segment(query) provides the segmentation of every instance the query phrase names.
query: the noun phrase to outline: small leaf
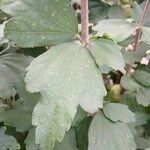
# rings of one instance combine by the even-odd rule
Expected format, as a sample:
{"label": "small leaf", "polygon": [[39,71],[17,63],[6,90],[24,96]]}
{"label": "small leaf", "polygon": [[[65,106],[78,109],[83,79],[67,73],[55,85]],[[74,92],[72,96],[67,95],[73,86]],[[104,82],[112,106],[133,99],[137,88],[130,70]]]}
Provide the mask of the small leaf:
{"label": "small leaf", "polygon": [[28,72],[25,80],[27,84],[26,86],[29,92],[40,92],[42,96],[40,102],[35,106],[33,114],[33,125],[37,126],[36,131],[36,143],[41,144],[41,148],[50,150],[53,149],[56,140],[60,142],[62,141],[65,134],[65,132],[69,130],[72,122],[76,113],[78,104],[80,104],[85,111],[93,113],[103,106],[103,98],[106,92],[101,75],[95,63],[88,50],[77,43],[66,43],[55,46],[51,49],[38,57],[33,61],[27,69]]}
{"label": "small leaf", "polygon": [[101,66],[105,65],[113,69],[122,71],[123,73],[124,71],[124,64],[125,66],[124,61],[122,55],[120,51],[120,46],[116,44],[112,41],[103,39],[97,39],[99,40],[92,41],[89,45],[90,52],[91,52],[95,59],[97,64],[101,67]]}
{"label": "small leaf", "polygon": [[75,132],[73,128],[71,128],[66,134],[63,141],[61,143],[57,142],[56,143],[54,149],[55,150],[78,150],[76,146],[77,146]]}
{"label": "small leaf", "polygon": [[6,24],[5,33],[6,37],[11,40],[15,41],[18,46],[23,47],[36,47],[41,46],[52,45],[57,44],[64,41],[73,40],[74,36],[78,33],[77,24],[77,19],[71,6],[68,0],[61,0],[61,2],[58,0],[43,0],[45,1],[37,0],[1,0],[1,9],[5,12],[13,16],[11,20]]}
{"label": "small leaf", "polygon": [[106,150],[135,150],[136,148],[136,146],[133,135],[132,134],[128,127],[123,123],[121,122],[114,123],[106,119],[102,113],[103,112],[98,112],[100,113],[97,113],[93,120],[92,120],[89,131],[89,145],[88,150],[101,150],[99,149]]}
{"label": "small leaf", "polygon": [[140,87],[137,91],[137,99],[138,103],[146,107],[150,104],[150,95],[149,97],[150,92],[150,88],[148,88]]}
{"label": "small leaf", "polygon": [[7,135],[4,133],[6,129],[5,127],[1,128],[0,129],[0,149],[3,150],[8,150],[6,149],[13,150],[19,150],[20,149],[20,145],[18,144],[16,140],[13,136]]}
{"label": "small leaf", "polygon": [[24,110],[24,108],[22,104],[18,103],[16,103],[13,109],[4,111],[0,113],[0,122],[4,122],[4,124],[8,126],[15,127],[16,129],[16,131],[20,132],[24,132],[29,130],[31,126],[31,124],[32,112]]}
{"label": "small leaf", "polygon": [[150,73],[142,70],[136,70],[133,75],[133,76],[136,80],[136,81],[142,85],[147,87],[148,85],[150,88]]}
{"label": "small leaf", "polygon": [[125,20],[117,19],[109,19],[107,20],[103,20],[99,22],[98,23],[95,27],[92,28],[96,31],[97,31],[97,35],[102,36],[103,36],[104,33],[107,33],[110,37],[111,38],[115,40],[116,42],[120,42],[126,39],[132,34],[134,33],[135,29],[135,25],[134,25],[130,23]]}
{"label": "small leaf", "polygon": [[103,109],[104,113],[106,116],[108,118],[115,122],[120,121],[125,122],[123,123],[135,122],[135,117],[134,113],[131,112],[128,108],[128,106],[122,104],[112,103],[107,103],[104,107]]}

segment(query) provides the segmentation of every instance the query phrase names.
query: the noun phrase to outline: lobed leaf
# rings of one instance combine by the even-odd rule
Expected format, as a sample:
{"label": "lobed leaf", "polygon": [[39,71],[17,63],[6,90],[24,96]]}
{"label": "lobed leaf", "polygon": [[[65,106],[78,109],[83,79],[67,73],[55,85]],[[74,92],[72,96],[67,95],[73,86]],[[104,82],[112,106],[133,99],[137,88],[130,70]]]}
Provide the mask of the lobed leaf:
{"label": "lobed leaf", "polygon": [[83,47],[78,43],[71,42],[58,45],[36,58],[27,69],[28,72],[25,80],[27,84],[26,86],[29,92],[41,92],[42,97],[39,103],[35,106],[33,114],[33,125],[37,126],[36,131],[36,143],[41,144],[41,148],[45,150],[49,149],[49,150],[53,149],[56,139],[58,142],[62,141],[66,131],[69,129],[76,113],[78,104],[86,111],[92,113],[96,112],[98,109],[103,107],[103,96],[106,95],[106,92],[101,75],[95,63],[88,50],[84,47]]}

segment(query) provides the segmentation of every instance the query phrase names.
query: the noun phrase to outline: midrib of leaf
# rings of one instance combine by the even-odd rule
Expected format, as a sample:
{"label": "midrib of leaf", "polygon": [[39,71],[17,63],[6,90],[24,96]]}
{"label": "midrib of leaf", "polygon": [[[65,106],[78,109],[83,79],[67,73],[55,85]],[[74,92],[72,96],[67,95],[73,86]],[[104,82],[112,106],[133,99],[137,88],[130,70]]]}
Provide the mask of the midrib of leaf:
{"label": "midrib of leaf", "polygon": [[63,83],[62,89],[58,95],[58,99],[61,97],[65,88],[69,75],[74,64],[76,59],[76,57],[79,51],[79,50],[80,49],[76,50],[74,57],[69,68],[65,79]]}
{"label": "midrib of leaf", "polygon": [[27,2],[19,0],[20,2],[32,11],[37,13],[39,15],[46,19],[48,21],[52,22],[56,25],[63,29],[64,29],[70,33],[73,34],[71,31],[66,28],[65,28],[59,24],[57,23],[53,20],[47,17],[39,11],[35,9],[32,8]]}

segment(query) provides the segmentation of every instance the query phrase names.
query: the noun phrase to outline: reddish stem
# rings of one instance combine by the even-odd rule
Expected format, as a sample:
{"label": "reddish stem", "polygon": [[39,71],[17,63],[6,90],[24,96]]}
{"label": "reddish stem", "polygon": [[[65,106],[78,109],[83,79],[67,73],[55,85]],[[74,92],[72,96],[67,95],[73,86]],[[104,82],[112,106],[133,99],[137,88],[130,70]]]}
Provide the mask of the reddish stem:
{"label": "reddish stem", "polygon": [[89,14],[88,5],[88,0],[81,0],[81,24],[82,30],[81,28],[82,36],[82,42],[83,46],[87,46],[87,45],[89,42],[89,17],[88,12]]}
{"label": "reddish stem", "polygon": [[[148,12],[150,9],[150,0],[147,0],[147,1],[144,8],[143,12],[138,25],[136,31],[136,36],[135,41],[134,52],[137,51],[138,47],[139,49],[141,35],[143,24],[144,26],[144,22]],[[130,64],[129,63],[126,70],[127,74],[129,74],[130,76],[132,69],[132,65]]]}
{"label": "reddish stem", "polygon": [[147,1],[144,8],[140,21],[136,30],[136,37],[135,41],[134,52],[138,49],[140,43],[140,39],[142,30],[142,26],[144,25],[144,22],[148,12],[150,9],[150,0],[147,0]]}

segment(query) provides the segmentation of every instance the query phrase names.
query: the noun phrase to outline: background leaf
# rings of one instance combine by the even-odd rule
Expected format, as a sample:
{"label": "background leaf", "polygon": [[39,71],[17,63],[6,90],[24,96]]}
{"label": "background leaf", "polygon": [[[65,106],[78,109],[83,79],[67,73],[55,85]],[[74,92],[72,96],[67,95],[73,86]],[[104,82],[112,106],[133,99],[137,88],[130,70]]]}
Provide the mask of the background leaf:
{"label": "background leaf", "polygon": [[135,25],[134,25],[130,23],[125,20],[119,19],[107,19],[109,20],[105,20],[99,21],[97,25],[92,28],[96,31],[97,31],[97,35],[99,36],[103,36],[104,33],[107,33],[108,34],[110,38],[114,39],[116,42],[120,42],[126,39],[132,34],[134,33],[135,29]]}
{"label": "background leaf", "polygon": [[105,116],[115,122],[120,121],[125,122],[123,123],[135,122],[135,117],[134,113],[131,112],[128,108],[128,106],[122,104],[112,103],[107,103],[109,104],[105,104],[103,111],[104,111]]}
{"label": "background leaf", "polygon": [[16,140],[13,136],[7,135],[3,132],[5,132],[5,128],[6,127],[0,129],[0,146],[1,150],[5,150],[8,149],[12,150],[16,150],[20,149],[20,145],[18,144]]}
{"label": "background leaf", "polygon": [[120,51],[120,49],[119,45],[115,44],[113,41],[102,39],[97,39],[99,40],[92,41],[89,45],[90,52],[91,52],[96,61],[96,62],[100,67],[104,65],[116,70],[120,70],[120,71],[124,72],[124,64],[125,66],[124,61],[122,55]]}
{"label": "background leaf", "polygon": [[134,150],[136,149],[136,145],[134,139],[131,132],[127,126],[123,123],[120,122],[114,123],[106,119],[102,113],[103,112],[99,112],[94,118],[91,123],[89,131],[89,146],[88,150],[100,150],[98,149],[107,150],[117,150],[115,149],[122,150]]}
{"label": "background leaf", "polygon": [[67,0],[62,0],[61,3],[59,1],[55,0],[43,0],[45,1],[37,0],[1,0],[1,9],[5,12],[13,16],[13,17],[6,25],[5,34],[7,38],[16,42],[16,44],[22,47],[32,47],[39,46],[52,45],[60,43],[64,41],[72,40],[77,33],[78,32],[77,27],[77,20],[75,16],[74,12],[70,4]]}

